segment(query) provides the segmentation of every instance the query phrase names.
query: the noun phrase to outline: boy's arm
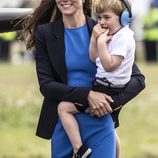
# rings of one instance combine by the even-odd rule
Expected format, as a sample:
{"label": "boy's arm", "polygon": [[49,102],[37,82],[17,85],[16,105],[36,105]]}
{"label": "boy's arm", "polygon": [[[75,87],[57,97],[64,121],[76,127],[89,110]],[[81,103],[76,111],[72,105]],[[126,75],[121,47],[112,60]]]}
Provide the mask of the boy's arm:
{"label": "boy's arm", "polygon": [[101,34],[106,31],[104,30],[106,29],[101,28],[100,24],[96,24],[93,29],[93,31],[91,37],[89,49],[89,53],[90,59],[93,61],[91,62],[95,62],[95,61],[98,56],[98,55],[97,40],[100,34]]}
{"label": "boy's arm", "polygon": [[97,46],[97,42],[96,38],[92,35],[90,42],[89,50],[89,54],[91,61],[95,63],[95,61],[98,55]]}
{"label": "boy's arm", "polygon": [[106,42],[107,43],[111,38],[111,36],[106,35],[108,34],[108,30],[106,31],[98,37],[97,44],[98,48],[98,52],[100,59],[102,65],[105,70],[109,72],[114,71],[121,63],[124,58],[123,56],[119,55],[111,55],[108,50]]}

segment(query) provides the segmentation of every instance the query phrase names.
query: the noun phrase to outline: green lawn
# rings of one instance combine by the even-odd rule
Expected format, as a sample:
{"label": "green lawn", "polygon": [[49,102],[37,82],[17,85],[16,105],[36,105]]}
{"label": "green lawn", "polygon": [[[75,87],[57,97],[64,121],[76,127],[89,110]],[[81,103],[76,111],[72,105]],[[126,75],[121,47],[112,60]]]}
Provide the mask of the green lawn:
{"label": "green lawn", "polygon": [[36,79],[35,68],[34,64],[27,63],[29,64],[15,65],[0,64],[0,122],[0,158],[50,158],[50,141],[45,140],[39,138],[35,136],[36,125],[38,120],[39,110],[41,106],[42,97],[38,90],[38,84]]}
{"label": "green lawn", "polygon": [[[41,94],[39,93],[38,86],[34,64],[29,63],[21,64],[22,65],[2,64],[1,62],[0,67],[0,158],[50,158],[50,141],[39,138],[35,136],[35,132],[36,126],[38,119],[42,98]],[[138,96],[126,105],[122,111],[120,117],[120,122],[121,126],[117,130],[119,134],[121,140],[122,152],[122,158],[158,158],[158,153],[157,149],[158,145],[158,119],[157,115],[158,111],[157,105],[158,101],[157,93],[158,89],[158,74],[157,72],[158,64],[153,64],[137,63],[146,77],[146,89]]]}
{"label": "green lawn", "polygon": [[146,86],[145,90],[134,99],[127,104],[122,111],[121,116],[121,125],[118,130],[118,132],[120,136],[122,144],[122,157],[125,158],[158,158],[158,122],[157,124],[158,118],[158,106],[157,108],[158,100],[158,74],[157,72],[158,64],[150,64],[138,63],[138,64],[146,78]]}

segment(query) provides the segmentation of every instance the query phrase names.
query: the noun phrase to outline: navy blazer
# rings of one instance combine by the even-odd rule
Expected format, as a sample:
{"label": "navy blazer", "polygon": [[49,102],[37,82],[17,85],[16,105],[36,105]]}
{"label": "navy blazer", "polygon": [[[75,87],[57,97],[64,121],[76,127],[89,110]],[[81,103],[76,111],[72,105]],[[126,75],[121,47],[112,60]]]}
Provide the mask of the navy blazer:
{"label": "navy blazer", "polygon": [[[66,76],[65,52],[64,37],[64,25],[61,18],[58,22],[43,24],[38,26],[35,37],[35,43],[36,51],[35,55],[36,61],[36,69],[41,92],[44,97],[43,103],[40,115],[36,133],[37,136],[47,139],[50,139],[53,133],[56,123],[58,119],[57,108],[58,104],[62,101],[69,101],[77,104],[82,106],[87,104],[87,99],[90,89],[86,88],[66,86],[67,81]],[[115,109],[126,103],[138,94],[145,86],[144,77],[141,73],[136,65],[134,63],[132,77],[129,83],[125,88],[124,91],[113,97],[115,102],[112,104],[112,108]],[[90,36],[94,25],[96,24],[95,21],[88,17],[86,17],[87,26]]]}

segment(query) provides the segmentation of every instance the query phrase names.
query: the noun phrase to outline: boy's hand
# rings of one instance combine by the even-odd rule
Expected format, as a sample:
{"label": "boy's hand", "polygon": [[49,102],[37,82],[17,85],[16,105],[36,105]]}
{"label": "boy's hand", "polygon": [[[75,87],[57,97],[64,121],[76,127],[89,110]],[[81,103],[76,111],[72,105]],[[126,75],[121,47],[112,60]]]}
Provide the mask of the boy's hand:
{"label": "boy's hand", "polygon": [[97,39],[100,35],[106,31],[104,28],[102,28],[100,24],[96,24],[93,29],[92,36]]}
{"label": "boy's hand", "polygon": [[112,36],[110,36],[108,35],[109,31],[109,29],[106,29],[103,33],[99,35],[98,40],[98,42],[101,42],[106,43],[111,40]]}

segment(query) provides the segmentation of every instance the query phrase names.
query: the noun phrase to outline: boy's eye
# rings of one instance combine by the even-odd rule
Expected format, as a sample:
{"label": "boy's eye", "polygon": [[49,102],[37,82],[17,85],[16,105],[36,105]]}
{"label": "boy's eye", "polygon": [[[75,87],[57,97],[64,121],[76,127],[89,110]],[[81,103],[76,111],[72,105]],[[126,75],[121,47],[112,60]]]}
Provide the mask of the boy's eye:
{"label": "boy's eye", "polygon": [[109,19],[111,17],[107,16],[102,17],[105,19]]}
{"label": "boy's eye", "polygon": [[101,17],[99,16],[96,17],[98,18],[96,19],[101,20]]}
{"label": "boy's eye", "polygon": [[97,16],[97,20],[102,20],[102,19],[107,20],[111,17],[108,16],[103,16],[105,17]]}

